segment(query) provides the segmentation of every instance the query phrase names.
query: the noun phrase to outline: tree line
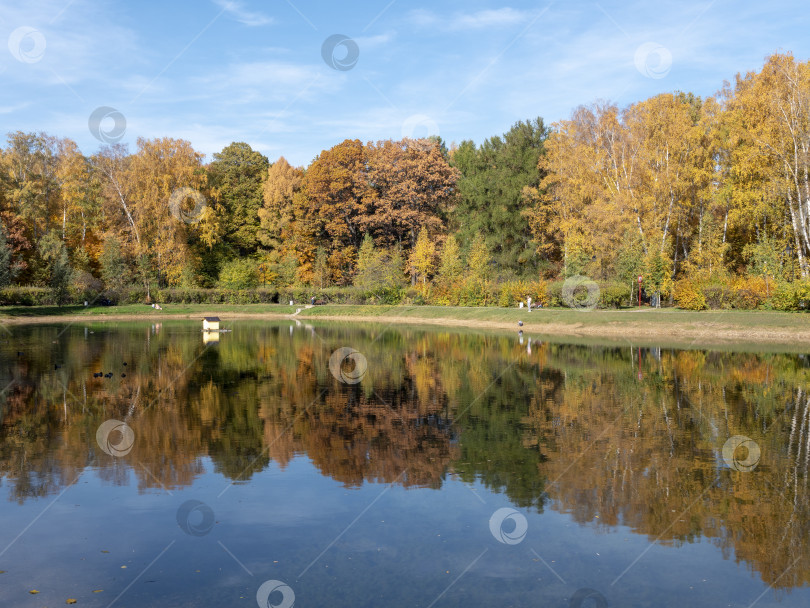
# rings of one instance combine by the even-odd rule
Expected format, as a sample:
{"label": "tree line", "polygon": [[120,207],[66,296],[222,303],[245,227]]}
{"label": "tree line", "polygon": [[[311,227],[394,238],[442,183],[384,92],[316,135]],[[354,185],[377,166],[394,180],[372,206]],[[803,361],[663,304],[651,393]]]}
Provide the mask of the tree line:
{"label": "tree line", "polygon": [[623,108],[601,101],[575,109],[570,118],[547,127],[541,118],[518,122],[506,133],[476,144],[470,140],[448,146],[439,138],[374,141],[347,140],[321,152],[307,167],[293,167],[282,157],[273,162],[244,142],[229,144],[209,162],[187,141],[169,138],[138,139],[134,152],[122,145],[104,146],[88,157],[71,140],[40,133],[11,132],[0,152],[0,285],[46,285],[66,296],[69,288],[102,291],[138,286],[149,297],[155,289],[176,287],[248,289],[260,286],[328,288],[353,286],[368,292],[402,294],[409,289],[425,302],[468,303],[512,282],[522,290],[542,291],[542,283],[583,275],[603,283],[617,283],[630,294],[638,274],[647,290],[699,308],[706,305],[707,288],[733,288],[759,302],[810,274],[810,64],[785,53],[769,56],[759,71],[742,74],[709,99],[683,92],[664,93]]}

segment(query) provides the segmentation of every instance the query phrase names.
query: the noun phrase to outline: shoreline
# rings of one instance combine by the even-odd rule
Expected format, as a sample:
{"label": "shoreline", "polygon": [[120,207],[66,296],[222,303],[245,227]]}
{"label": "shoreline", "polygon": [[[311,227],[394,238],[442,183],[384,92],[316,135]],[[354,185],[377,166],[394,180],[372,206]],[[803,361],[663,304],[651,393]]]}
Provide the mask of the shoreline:
{"label": "shoreline", "polygon": [[[444,309],[442,313],[462,312],[454,316],[429,315],[430,310],[420,307],[366,306],[334,306],[303,309],[298,313],[263,311],[217,311],[215,306],[197,311],[122,313],[73,314],[32,316],[0,316],[0,326],[93,322],[197,320],[204,316],[218,316],[223,322],[245,320],[357,323],[361,324],[414,325],[455,328],[517,331],[521,329],[526,334],[579,338],[631,339],[686,342],[698,345],[748,343],[791,345],[810,344],[810,319],[792,315],[784,319],[792,321],[792,325],[775,324],[766,315],[781,314],[758,311],[735,314],[745,321],[754,321],[750,326],[734,321],[735,311],[696,314],[664,309],[635,311],[598,311],[587,313],[550,309],[535,311],[529,321],[527,312],[510,309]],[[518,316],[524,322],[521,328],[516,324]],[[468,318],[477,314],[491,318]]]}

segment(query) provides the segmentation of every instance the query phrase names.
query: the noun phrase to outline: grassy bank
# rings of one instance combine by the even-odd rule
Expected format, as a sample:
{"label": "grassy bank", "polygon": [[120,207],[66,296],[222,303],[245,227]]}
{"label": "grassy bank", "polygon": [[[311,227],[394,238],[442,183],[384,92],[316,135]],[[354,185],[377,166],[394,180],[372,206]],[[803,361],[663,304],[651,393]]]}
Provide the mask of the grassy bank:
{"label": "grassy bank", "polygon": [[169,316],[198,316],[204,314],[263,314],[288,315],[295,312],[297,307],[293,306],[273,304],[181,304],[163,305],[161,310],[157,310],[148,305],[140,304],[126,304],[113,306],[13,306],[0,306],[0,321],[18,319],[35,320],[41,318],[79,317],[94,318],[115,318],[135,316],[146,318],[159,318]]}
{"label": "grassy bank", "polygon": [[[302,321],[400,323],[517,331],[519,321],[523,322],[522,331],[538,335],[595,337],[702,344],[719,344],[733,342],[786,344],[810,344],[810,317],[806,314],[763,311],[713,311],[693,312],[674,309],[633,309],[613,311],[598,310],[586,312],[568,309],[544,309],[531,312],[518,308],[415,306],[328,305],[302,309],[293,317]],[[300,308],[296,306],[265,304],[238,305],[221,304],[179,304],[164,306],[162,311],[143,305],[126,305],[110,307],[0,307],[0,324],[94,320],[126,320],[183,318],[196,319],[206,315],[218,315],[225,321],[239,319],[287,319]]]}
{"label": "grassy bank", "polygon": [[696,325],[722,323],[747,328],[785,328],[810,329],[810,315],[802,313],[789,313],[770,311],[704,311],[696,312],[670,308],[655,309],[649,308],[618,310],[579,311],[568,308],[552,308],[536,310],[529,313],[526,309],[486,307],[402,306],[369,306],[365,305],[351,306],[332,305],[303,310],[298,317],[323,318],[336,315],[350,317],[392,317],[423,319],[452,319],[473,322],[524,322],[524,326],[561,323],[575,325],[604,326],[614,324],[677,324]]}

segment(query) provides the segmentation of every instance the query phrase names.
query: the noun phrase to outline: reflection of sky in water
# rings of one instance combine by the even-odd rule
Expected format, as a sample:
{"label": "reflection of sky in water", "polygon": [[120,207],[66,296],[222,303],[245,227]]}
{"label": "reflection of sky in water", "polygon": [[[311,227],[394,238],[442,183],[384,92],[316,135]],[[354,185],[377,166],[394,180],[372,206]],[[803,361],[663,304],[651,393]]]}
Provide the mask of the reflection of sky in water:
{"label": "reflection of sky in water", "polygon": [[[440,491],[371,484],[352,490],[320,474],[304,457],[295,458],[283,472],[273,465],[246,484],[234,486],[218,498],[229,481],[216,473],[201,474],[192,487],[169,493],[153,489],[139,493],[135,483],[114,487],[87,470],[6,553],[0,600],[6,606],[60,605],[67,597],[79,598],[81,605],[106,606],[135,578],[139,578],[115,604],[123,606],[154,605],[237,605],[241,596],[252,607],[256,588],[267,578],[288,582],[301,605],[428,605],[477,559],[435,605],[567,605],[567,599],[580,587],[599,589],[613,605],[747,605],[763,591],[762,584],[707,540],[675,547],[657,545],[648,551],[648,540],[624,527],[608,528],[573,523],[569,516],[548,508],[543,514],[522,510],[530,525],[525,539],[517,545],[500,544],[492,537],[487,524],[492,511],[511,503],[478,484],[471,486],[450,478]],[[177,508],[189,498],[203,501],[213,509],[217,521],[210,533],[199,538],[185,534],[174,521]],[[3,508],[4,543],[12,530],[22,530],[53,498],[26,502],[21,508]],[[781,606],[806,606],[808,590],[798,590],[782,598]],[[611,582],[643,552],[643,557],[612,587]],[[42,592],[36,597],[27,593],[35,588]],[[758,605],[771,605],[767,596]]]}
{"label": "reflection of sky in water", "polygon": [[[566,606],[578,588],[598,589],[613,606],[748,606],[764,593],[755,605],[806,606],[810,598],[808,588],[768,591],[761,571],[775,554],[801,557],[807,536],[786,547],[756,517],[778,521],[790,512],[773,488],[796,455],[790,423],[802,409],[771,412],[796,387],[804,386],[806,365],[794,357],[644,351],[536,344],[530,353],[513,337],[464,336],[433,330],[389,330],[380,341],[360,330],[308,329],[290,334],[285,326],[238,325],[205,353],[197,325],[166,323],[157,333],[142,325],[119,331],[72,327],[54,344],[48,329],[20,330],[13,343],[0,343],[0,374],[17,374],[19,384],[32,389],[26,400],[3,404],[2,481],[0,552],[13,542],[0,559],[0,606],[56,606],[73,597],[83,606],[254,606],[258,586],[273,578],[291,586],[299,606],[447,606]],[[128,359],[128,382],[139,383],[150,408],[137,409],[131,419],[137,441],[132,453],[116,460],[95,450],[93,430],[105,416],[126,414],[129,402],[104,401],[104,412],[96,412],[93,397],[128,385],[119,379],[90,384],[91,371],[110,368]],[[763,463],[751,474],[730,473],[720,453],[727,427],[756,434],[762,444]],[[330,351],[352,343],[368,357],[369,372],[358,387],[339,386],[328,373]],[[491,514],[504,507],[516,508],[529,522],[525,539],[513,545],[499,543],[488,529]],[[178,508],[189,500],[203,501],[214,513],[214,528],[199,537],[185,534],[176,521]],[[13,490],[29,467],[33,479],[51,481],[48,495],[16,501]],[[152,399],[148,384],[158,378],[182,378],[164,401]],[[273,457],[235,484],[222,471],[236,475],[264,449]],[[697,381],[729,399],[719,407],[711,391],[695,406]],[[62,380],[75,397],[89,386],[88,402],[64,404]],[[798,502],[795,526],[808,526],[804,503]],[[683,390],[670,394],[669,365]],[[627,408],[643,394],[648,408]],[[722,538],[726,524],[741,538]],[[705,495],[712,512],[701,511],[701,490]],[[479,399],[480,391],[496,379],[492,392]],[[525,505],[545,503],[541,514]],[[748,551],[738,564],[735,548]],[[611,428],[621,410],[630,412]]]}

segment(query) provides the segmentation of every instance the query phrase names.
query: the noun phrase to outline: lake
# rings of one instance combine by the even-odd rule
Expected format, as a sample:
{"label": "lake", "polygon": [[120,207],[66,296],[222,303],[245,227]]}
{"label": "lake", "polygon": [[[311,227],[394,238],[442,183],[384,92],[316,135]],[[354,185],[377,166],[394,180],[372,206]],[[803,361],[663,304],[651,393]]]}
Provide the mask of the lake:
{"label": "lake", "polygon": [[234,321],[222,325],[232,331],[203,335],[197,321],[12,326],[0,332],[0,605],[7,606],[144,606],[412,606],[416,607],[495,606],[623,607],[638,606],[810,606],[810,358],[796,353],[683,350],[630,344],[572,344],[520,335],[403,327]]}

